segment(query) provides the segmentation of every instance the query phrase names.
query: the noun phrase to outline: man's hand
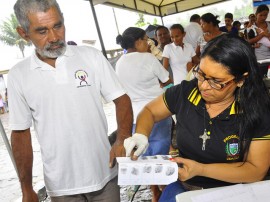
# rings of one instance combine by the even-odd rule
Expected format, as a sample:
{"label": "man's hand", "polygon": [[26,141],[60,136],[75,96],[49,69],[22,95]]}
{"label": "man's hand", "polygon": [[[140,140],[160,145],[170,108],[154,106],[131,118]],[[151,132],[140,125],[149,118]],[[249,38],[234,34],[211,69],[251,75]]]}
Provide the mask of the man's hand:
{"label": "man's hand", "polygon": [[194,65],[191,61],[189,62],[188,62],[186,66],[187,72],[189,72],[194,66]]}
{"label": "man's hand", "polygon": [[33,152],[31,138],[30,128],[24,130],[11,131],[11,143],[13,155],[15,160],[19,176],[22,192],[23,197],[22,201],[25,202],[37,202],[38,198],[36,194],[33,190],[32,183],[32,176],[33,156]]}
{"label": "man's hand", "polygon": [[32,189],[33,190],[25,191],[23,193],[22,202],[39,202],[38,196],[36,192]]}
{"label": "man's hand", "polygon": [[[126,157],[131,156],[132,159],[135,160],[142,154],[147,150],[148,146],[149,145],[147,136],[137,133],[136,133],[132,135],[134,136],[128,138],[124,140],[124,145],[126,152]],[[134,155],[131,155],[131,153],[133,150],[134,148],[135,150]]]}
{"label": "man's hand", "polygon": [[112,101],[115,103],[116,109],[117,130],[117,134],[116,141],[112,146],[110,153],[110,167],[112,168],[115,164],[116,160],[115,157],[118,157],[125,156],[125,150],[123,146],[124,139],[131,136],[132,127],[133,119],[133,115],[131,103],[129,96],[125,94]]}
{"label": "man's hand", "polygon": [[124,157],[126,152],[125,153],[125,149],[123,145],[123,141],[116,140],[116,141],[112,146],[110,153],[110,165],[109,163],[110,168],[114,167],[116,163],[116,157]]}

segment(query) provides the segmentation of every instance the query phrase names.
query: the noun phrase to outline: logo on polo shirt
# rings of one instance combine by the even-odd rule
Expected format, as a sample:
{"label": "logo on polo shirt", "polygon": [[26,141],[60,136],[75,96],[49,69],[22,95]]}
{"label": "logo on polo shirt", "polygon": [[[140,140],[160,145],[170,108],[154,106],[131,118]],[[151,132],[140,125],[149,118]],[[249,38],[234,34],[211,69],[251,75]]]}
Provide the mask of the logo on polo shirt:
{"label": "logo on polo shirt", "polygon": [[235,135],[231,135],[229,136],[228,136],[223,140],[226,146],[225,147],[225,151],[227,155],[227,158],[225,158],[229,161],[235,160],[239,159],[239,154],[240,150],[239,145],[239,136]]}
{"label": "logo on polo shirt", "polygon": [[81,87],[92,86],[88,84],[88,75],[86,71],[82,70],[77,70],[75,73],[75,77],[77,86],[78,88]]}

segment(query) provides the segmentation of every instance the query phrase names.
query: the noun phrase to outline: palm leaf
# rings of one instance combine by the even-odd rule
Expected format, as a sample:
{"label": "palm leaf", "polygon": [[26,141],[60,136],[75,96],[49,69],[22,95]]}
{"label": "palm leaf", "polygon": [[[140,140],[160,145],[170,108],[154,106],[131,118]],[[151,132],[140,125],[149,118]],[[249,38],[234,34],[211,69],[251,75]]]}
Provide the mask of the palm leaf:
{"label": "palm leaf", "polygon": [[30,46],[32,45],[31,42],[28,42],[22,38],[20,36],[17,32],[16,28],[19,26],[18,22],[14,14],[11,14],[9,19],[8,17],[6,21],[5,22],[4,20],[2,25],[0,25],[0,31],[3,33],[0,33],[0,41],[1,41],[5,44],[11,46],[17,46],[20,50],[21,51],[23,56],[24,56],[24,52],[25,46]]}

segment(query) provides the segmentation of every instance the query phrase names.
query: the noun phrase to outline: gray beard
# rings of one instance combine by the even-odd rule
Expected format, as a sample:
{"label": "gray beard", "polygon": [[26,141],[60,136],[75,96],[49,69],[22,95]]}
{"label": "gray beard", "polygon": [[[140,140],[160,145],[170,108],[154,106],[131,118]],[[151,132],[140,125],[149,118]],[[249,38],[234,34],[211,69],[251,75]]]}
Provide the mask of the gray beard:
{"label": "gray beard", "polygon": [[[66,50],[66,43],[62,40],[57,42],[56,42],[53,44],[48,44],[42,49],[36,49],[36,51],[41,57],[46,58],[56,58],[64,54]],[[51,49],[51,45],[52,46],[55,45],[60,45],[60,48],[55,49]]]}

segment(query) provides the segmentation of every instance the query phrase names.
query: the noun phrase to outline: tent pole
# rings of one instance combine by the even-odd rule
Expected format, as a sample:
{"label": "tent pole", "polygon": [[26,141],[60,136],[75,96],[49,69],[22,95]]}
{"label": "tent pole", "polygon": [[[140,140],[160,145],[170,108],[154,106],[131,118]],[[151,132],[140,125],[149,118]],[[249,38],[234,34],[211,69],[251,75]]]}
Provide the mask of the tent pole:
{"label": "tent pole", "polygon": [[95,9],[93,3],[93,1],[91,0],[89,0],[92,11],[92,12],[94,19],[97,31],[101,46],[102,51],[104,56],[107,58],[107,56],[105,48],[102,37],[99,25],[96,14]]}
{"label": "tent pole", "polygon": [[113,13],[116,26],[118,35],[120,34],[118,25],[116,17],[114,8],[112,6],[112,9]]}
{"label": "tent pole", "polygon": [[160,6],[159,8],[158,6],[159,10],[159,15],[161,19],[162,23],[163,27],[164,25],[163,18],[161,10]]}
{"label": "tent pole", "polygon": [[161,16],[162,25],[164,26],[163,17]]}

